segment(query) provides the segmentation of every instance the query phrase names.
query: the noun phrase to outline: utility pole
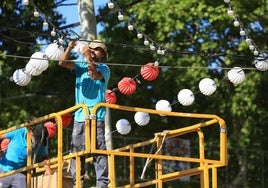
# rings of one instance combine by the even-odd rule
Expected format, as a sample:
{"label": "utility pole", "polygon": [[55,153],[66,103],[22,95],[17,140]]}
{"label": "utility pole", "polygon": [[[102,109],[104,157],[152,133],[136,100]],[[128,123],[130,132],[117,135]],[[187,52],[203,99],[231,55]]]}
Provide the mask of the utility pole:
{"label": "utility pole", "polygon": [[[97,38],[96,19],[94,5],[94,1],[92,0],[78,0],[78,9],[80,21],[80,35],[82,39],[87,40],[93,40]],[[111,136],[111,135],[109,133],[113,132],[111,130],[110,109],[108,107],[105,119],[105,131]],[[106,140],[107,149],[110,150],[112,149],[112,141],[111,137]]]}
{"label": "utility pole", "polygon": [[97,35],[96,28],[96,19],[94,5],[94,1],[92,0],[78,0],[78,10],[80,21],[80,35],[82,39],[87,40],[92,40],[96,39]]}

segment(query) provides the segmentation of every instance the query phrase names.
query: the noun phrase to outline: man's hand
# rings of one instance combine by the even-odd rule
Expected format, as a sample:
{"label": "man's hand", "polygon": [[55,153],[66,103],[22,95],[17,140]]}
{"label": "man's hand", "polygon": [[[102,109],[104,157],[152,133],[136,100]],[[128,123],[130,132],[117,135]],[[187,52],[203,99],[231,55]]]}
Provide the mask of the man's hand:
{"label": "man's hand", "polygon": [[44,168],[45,166],[45,170],[44,174],[47,175],[52,175],[54,173],[50,167],[50,165],[45,165]]}
{"label": "man's hand", "polygon": [[82,53],[89,62],[94,62],[94,60],[95,56],[94,51],[93,51],[87,46],[83,46],[82,51]]}

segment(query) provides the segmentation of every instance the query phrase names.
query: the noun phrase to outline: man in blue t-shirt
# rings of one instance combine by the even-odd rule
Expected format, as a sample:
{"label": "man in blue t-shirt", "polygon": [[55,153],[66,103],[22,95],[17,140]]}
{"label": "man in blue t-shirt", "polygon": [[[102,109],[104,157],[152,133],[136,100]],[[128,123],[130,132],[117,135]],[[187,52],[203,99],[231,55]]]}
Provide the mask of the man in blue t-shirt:
{"label": "man in blue t-shirt", "polygon": [[[10,171],[22,168],[27,165],[27,129],[26,127],[20,128],[13,131],[7,132],[6,134],[0,135],[0,139],[5,139],[5,138],[9,139],[8,146],[6,150],[3,154],[0,160],[0,173],[10,172]],[[34,154],[33,152],[34,159],[32,160],[35,161],[35,157],[37,153],[41,156],[43,160],[47,160],[48,158],[47,140],[48,132],[44,125],[39,124],[33,127],[31,131],[33,147]],[[0,178],[0,188],[6,188],[11,186],[13,188],[27,188],[26,183],[26,177],[25,173],[16,173],[12,175]],[[45,174],[48,175],[53,173],[49,165],[45,165]]]}
{"label": "man in blue t-shirt", "polygon": [[[101,102],[106,102],[105,96],[108,83],[110,76],[110,69],[106,64],[98,63],[107,60],[107,49],[104,43],[96,40],[84,46],[82,50],[83,58],[76,61],[68,61],[69,59],[70,53],[76,44],[75,41],[71,41],[61,58],[59,62],[59,65],[70,70],[74,70],[76,75],[75,96],[75,104],[86,104],[90,112],[95,105]],[[78,109],[75,113],[73,130],[72,135],[72,152],[77,152],[85,149],[85,118],[83,109]],[[96,187],[108,187],[109,182],[108,175],[108,162],[107,155],[97,155],[93,156],[96,175]],[[104,150],[106,149],[105,136],[105,123],[104,121],[106,110],[103,106],[102,108],[98,108],[96,116],[97,120],[97,143],[96,148]],[[86,170],[85,167],[85,159],[84,155],[81,159],[81,187],[84,187],[84,178]],[[71,172],[73,179],[73,185],[76,186],[76,172],[75,159],[72,159],[71,166]]]}

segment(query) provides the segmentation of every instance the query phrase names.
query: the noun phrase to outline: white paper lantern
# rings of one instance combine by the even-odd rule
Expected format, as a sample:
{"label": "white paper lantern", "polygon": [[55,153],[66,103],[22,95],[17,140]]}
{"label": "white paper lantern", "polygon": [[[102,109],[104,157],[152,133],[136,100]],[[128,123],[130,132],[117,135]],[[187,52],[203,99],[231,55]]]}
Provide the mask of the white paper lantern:
{"label": "white paper lantern", "polygon": [[46,49],[45,48],[45,53],[48,59],[54,60],[58,60],[63,54],[64,52],[64,48],[60,45],[59,45],[57,41],[55,42],[54,42],[48,45]]}
{"label": "white paper lantern", "polygon": [[228,79],[234,84],[239,84],[243,82],[245,78],[245,74],[243,70],[239,67],[234,67],[234,68],[228,71]]}
{"label": "white paper lantern", "polygon": [[49,64],[48,63],[47,57],[45,53],[41,52],[35,52],[31,57],[29,61],[26,65],[25,70],[25,72],[33,76],[36,76],[40,74],[47,69]]}
{"label": "white paper lantern", "polygon": [[150,117],[148,113],[144,112],[136,112],[134,116],[134,119],[137,124],[141,126],[147,125],[149,122],[150,121]]}
{"label": "white paper lantern", "polygon": [[25,68],[25,72],[30,75],[32,76],[36,76],[40,75],[43,71],[37,69],[33,64],[27,63]]}
{"label": "white paper lantern", "polygon": [[201,93],[207,96],[211,95],[216,91],[217,87],[215,83],[212,79],[208,78],[206,78],[202,79],[199,83],[199,89]]}
{"label": "white paper lantern", "polygon": [[117,121],[116,126],[117,131],[121,134],[124,135],[128,134],[131,130],[131,126],[128,120],[124,119],[121,119]]}
{"label": "white paper lantern", "polygon": [[163,100],[159,100],[156,104],[155,108],[157,109],[155,110],[165,111],[169,112],[172,111],[171,105],[170,105],[169,101],[162,99]]}
{"label": "white paper lantern", "polygon": [[264,71],[268,70],[268,65],[267,61],[257,60],[259,61],[255,61],[255,63],[254,63],[256,68],[260,71]]}
{"label": "white paper lantern", "polygon": [[266,71],[268,68],[268,54],[264,53],[261,53],[254,61],[255,67],[260,71]]}
{"label": "white paper lantern", "polygon": [[23,71],[23,69],[18,69],[13,73],[13,77],[12,77],[14,82],[18,85],[21,86],[26,86],[31,80],[31,75],[28,74]]}
{"label": "white paper lantern", "polygon": [[81,54],[82,54],[83,50],[84,45],[85,46],[88,46],[90,44],[88,42],[84,41],[78,41],[77,40],[76,45],[74,48],[74,52]]}
{"label": "white paper lantern", "polygon": [[183,89],[180,91],[179,92],[177,96],[178,100],[180,103],[181,104],[184,106],[188,106],[192,104],[193,103],[195,99],[194,95],[192,91],[188,89]]}

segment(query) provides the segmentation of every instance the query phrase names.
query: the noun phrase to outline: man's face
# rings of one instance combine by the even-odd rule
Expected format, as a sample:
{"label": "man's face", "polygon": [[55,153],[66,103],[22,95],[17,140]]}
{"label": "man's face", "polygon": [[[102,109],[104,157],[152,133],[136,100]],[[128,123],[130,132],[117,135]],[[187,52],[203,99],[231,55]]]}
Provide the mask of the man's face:
{"label": "man's face", "polygon": [[91,57],[94,62],[101,62],[104,58],[104,56],[105,52],[100,48],[96,48],[94,49],[90,48],[91,53]]}

